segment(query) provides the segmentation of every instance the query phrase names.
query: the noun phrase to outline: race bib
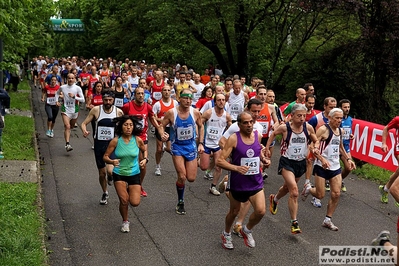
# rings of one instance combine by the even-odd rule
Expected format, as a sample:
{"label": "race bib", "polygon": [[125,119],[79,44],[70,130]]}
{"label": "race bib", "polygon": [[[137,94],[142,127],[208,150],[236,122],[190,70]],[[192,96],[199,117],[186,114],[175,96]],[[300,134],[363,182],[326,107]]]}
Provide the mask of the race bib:
{"label": "race bib", "polygon": [[70,107],[74,107],[75,105],[75,100],[68,100],[64,102],[64,105],[69,108]]}
{"label": "race bib", "polygon": [[333,160],[338,160],[339,158],[339,146],[337,145],[330,145],[328,148],[328,159]]}
{"label": "race bib", "polygon": [[343,133],[343,140],[348,140],[350,139],[351,129],[352,128],[345,127],[343,129],[342,127]]}
{"label": "race bib", "polygon": [[51,105],[55,105],[56,102],[56,98],[54,97],[47,97],[47,102],[46,100],[47,104]]}
{"label": "race bib", "polygon": [[97,138],[99,140],[103,140],[107,141],[111,140],[114,136],[114,128],[112,127],[99,126],[97,132],[98,133]]}
{"label": "race bib", "polygon": [[115,98],[115,104],[113,104],[117,107],[123,107],[123,98]]}
{"label": "race bib", "polygon": [[287,155],[287,158],[291,160],[302,160],[302,159],[306,158],[306,154],[304,152],[305,147],[302,145],[293,145],[291,142],[289,149],[289,151]]}
{"label": "race bib", "polygon": [[240,106],[237,104],[232,104],[230,110],[231,110],[231,114],[238,115],[240,110]]}
{"label": "race bib", "polygon": [[251,158],[241,158],[240,166],[249,166],[249,168],[245,175],[252,175],[259,174],[260,168],[260,161],[259,157],[255,157]]}
{"label": "race bib", "polygon": [[221,130],[219,128],[213,127],[207,127],[207,138],[214,140],[219,139],[221,134]]}
{"label": "race bib", "polygon": [[177,130],[177,139],[180,140],[185,140],[192,139],[193,137],[193,127],[191,126],[189,127],[178,127]]}
{"label": "race bib", "polygon": [[197,101],[198,101],[199,98],[200,100],[201,95],[201,91],[200,93],[196,92],[198,93],[194,93],[194,100]]}
{"label": "race bib", "polygon": [[257,121],[261,124],[262,128],[262,135],[264,135],[268,134],[269,130],[269,122],[263,122]]}
{"label": "race bib", "polygon": [[158,101],[159,100],[162,98],[162,93],[160,92],[153,92],[153,98]]}

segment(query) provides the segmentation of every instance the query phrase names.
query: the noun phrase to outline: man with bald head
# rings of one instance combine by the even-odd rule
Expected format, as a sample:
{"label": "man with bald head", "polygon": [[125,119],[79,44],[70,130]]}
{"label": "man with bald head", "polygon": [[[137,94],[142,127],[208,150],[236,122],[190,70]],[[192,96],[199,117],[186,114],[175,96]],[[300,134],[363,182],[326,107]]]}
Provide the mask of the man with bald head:
{"label": "man with bald head", "polygon": [[286,116],[291,113],[291,110],[295,103],[299,103],[304,104],[305,102],[306,95],[306,91],[302,88],[298,88],[296,91],[296,95],[297,99],[289,104],[283,112],[285,116]]}

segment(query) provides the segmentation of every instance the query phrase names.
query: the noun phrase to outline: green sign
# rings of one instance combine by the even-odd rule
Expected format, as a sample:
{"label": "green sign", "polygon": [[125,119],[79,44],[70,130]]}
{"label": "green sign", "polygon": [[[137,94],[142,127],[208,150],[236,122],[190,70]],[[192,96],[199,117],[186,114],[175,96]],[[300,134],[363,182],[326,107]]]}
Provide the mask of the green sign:
{"label": "green sign", "polygon": [[52,27],[54,32],[61,33],[83,33],[84,31],[84,26],[83,22],[79,19],[50,19],[52,23]]}

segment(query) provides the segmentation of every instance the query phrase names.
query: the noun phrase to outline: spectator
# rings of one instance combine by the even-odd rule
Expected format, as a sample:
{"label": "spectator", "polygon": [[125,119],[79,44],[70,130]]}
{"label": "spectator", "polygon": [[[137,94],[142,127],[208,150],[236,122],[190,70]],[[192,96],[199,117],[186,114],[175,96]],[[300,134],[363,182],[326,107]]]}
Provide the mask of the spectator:
{"label": "spectator", "polygon": [[8,109],[10,108],[10,98],[8,94],[4,89],[0,88],[0,159],[2,159],[4,158],[2,146],[2,133],[4,126],[5,128],[4,115],[9,113]]}

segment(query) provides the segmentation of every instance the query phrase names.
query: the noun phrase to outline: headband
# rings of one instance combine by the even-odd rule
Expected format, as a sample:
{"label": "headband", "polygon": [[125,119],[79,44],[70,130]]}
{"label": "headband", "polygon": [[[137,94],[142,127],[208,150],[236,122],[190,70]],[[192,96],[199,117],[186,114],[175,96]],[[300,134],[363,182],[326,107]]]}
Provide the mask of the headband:
{"label": "headband", "polygon": [[185,97],[187,97],[191,99],[193,98],[193,94],[185,93],[183,94],[182,95],[181,93],[180,98]]}

